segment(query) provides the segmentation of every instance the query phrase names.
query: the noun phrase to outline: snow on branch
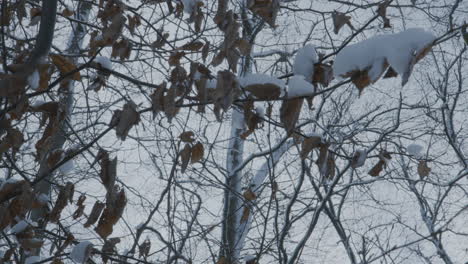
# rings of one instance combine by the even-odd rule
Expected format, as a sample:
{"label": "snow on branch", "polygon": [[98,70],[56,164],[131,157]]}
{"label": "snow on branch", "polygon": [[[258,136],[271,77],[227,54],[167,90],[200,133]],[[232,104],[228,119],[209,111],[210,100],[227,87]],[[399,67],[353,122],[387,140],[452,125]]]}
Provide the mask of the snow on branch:
{"label": "snow on branch", "polygon": [[384,78],[389,77],[402,76],[402,85],[404,86],[407,82],[415,64],[429,52],[435,39],[433,34],[418,28],[413,28],[399,33],[391,34],[379,35],[344,48],[337,54],[333,67],[335,76],[351,78],[360,91],[365,87],[372,83],[376,82],[383,74],[386,71]]}

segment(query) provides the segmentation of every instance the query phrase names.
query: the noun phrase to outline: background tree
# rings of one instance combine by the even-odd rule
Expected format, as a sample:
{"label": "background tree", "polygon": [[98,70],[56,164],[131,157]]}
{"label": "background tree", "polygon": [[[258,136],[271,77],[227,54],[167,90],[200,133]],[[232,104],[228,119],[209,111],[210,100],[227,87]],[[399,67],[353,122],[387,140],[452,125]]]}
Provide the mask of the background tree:
{"label": "background tree", "polygon": [[0,256],[3,262],[30,263],[41,262],[68,263],[248,263],[347,263],[460,263],[466,259],[467,162],[466,153],[466,91],[463,74],[466,70],[466,3],[459,1],[388,1],[229,0],[135,1],[14,1],[1,2],[0,150],[2,175],[0,191]]}

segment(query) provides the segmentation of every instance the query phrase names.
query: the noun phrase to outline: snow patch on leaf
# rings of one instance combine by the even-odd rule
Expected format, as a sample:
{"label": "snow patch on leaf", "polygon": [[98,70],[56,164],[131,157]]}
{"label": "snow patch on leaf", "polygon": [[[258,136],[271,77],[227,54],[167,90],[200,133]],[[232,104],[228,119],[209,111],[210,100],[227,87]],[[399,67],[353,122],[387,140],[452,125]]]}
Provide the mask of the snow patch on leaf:
{"label": "snow patch on leaf", "polygon": [[306,81],[304,76],[300,75],[294,75],[289,79],[288,86],[287,94],[289,98],[302,96],[309,95],[314,92],[314,88],[313,88],[312,84]]}
{"label": "snow patch on leaf", "polygon": [[105,69],[112,70],[112,63],[110,59],[106,57],[100,56],[99,56],[95,58],[95,61],[98,65],[99,63],[101,67]]}
{"label": "snow patch on leaf", "polygon": [[81,242],[73,248],[70,254],[70,258],[74,261],[78,263],[85,263],[89,257],[93,247],[93,244],[89,241],[85,241]]}
{"label": "snow patch on leaf", "polygon": [[265,84],[269,83],[274,84],[279,87],[280,87],[281,90],[284,90],[285,86],[285,81],[276,78],[265,74],[249,74],[244,77],[239,78],[239,84],[244,87],[249,85],[260,84]]}
{"label": "snow patch on leaf", "polygon": [[300,75],[305,76],[305,80],[311,82],[313,77],[314,69],[314,64],[318,62],[318,58],[314,45],[308,44],[298,50],[294,60],[293,69],[294,75]]}
{"label": "snow patch on leaf", "polygon": [[337,54],[333,67],[335,76],[346,77],[351,77],[358,72],[367,72],[370,83],[377,81],[383,73],[389,66],[398,74],[402,76],[402,86],[406,83],[413,66],[425,53],[435,39],[434,35],[419,28],[413,28],[399,33],[391,34],[379,35],[344,48]]}

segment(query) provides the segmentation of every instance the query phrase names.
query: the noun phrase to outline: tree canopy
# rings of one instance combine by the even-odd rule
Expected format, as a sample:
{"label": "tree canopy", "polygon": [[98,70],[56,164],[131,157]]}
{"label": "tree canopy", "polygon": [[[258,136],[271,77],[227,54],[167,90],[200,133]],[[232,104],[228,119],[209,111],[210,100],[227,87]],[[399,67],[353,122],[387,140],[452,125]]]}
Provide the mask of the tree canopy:
{"label": "tree canopy", "polygon": [[0,263],[269,263],[461,263],[467,259],[468,160],[466,154],[468,100],[465,79],[468,37],[466,19],[468,4],[460,0],[386,0],[374,1],[352,0],[46,0],[14,0],[1,2],[0,37]]}

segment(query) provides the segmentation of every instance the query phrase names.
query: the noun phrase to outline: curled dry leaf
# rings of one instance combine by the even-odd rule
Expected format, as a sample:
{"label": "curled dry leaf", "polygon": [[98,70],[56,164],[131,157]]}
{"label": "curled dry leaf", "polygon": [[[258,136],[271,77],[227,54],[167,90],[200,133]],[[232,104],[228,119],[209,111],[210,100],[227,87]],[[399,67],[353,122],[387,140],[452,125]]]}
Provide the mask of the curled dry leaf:
{"label": "curled dry leaf", "polygon": [[247,56],[251,53],[252,46],[247,39],[243,38],[239,38],[236,43],[237,46],[239,50],[242,55]]}
{"label": "curled dry leaf", "polygon": [[194,137],[194,133],[191,131],[186,131],[182,133],[179,136],[180,139],[184,142],[188,143],[192,143],[195,139],[192,137]]}
{"label": "curled dry leaf", "polygon": [[188,144],[187,143],[181,152],[180,151],[181,163],[181,172],[184,173],[187,167],[191,157],[191,153],[192,149],[190,145]]}
{"label": "curled dry leaf", "polygon": [[428,176],[431,171],[431,168],[428,167],[427,162],[428,161],[422,160],[420,161],[419,161],[417,170],[420,177],[422,179]]}
{"label": "curled dry leaf", "polygon": [[309,137],[306,137],[303,141],[302,143],[301,154],[300,154],[302,159],[305,159],[313,149],[317,148],[323,145],[322,140],[323,139],[319,136],[313,136]]}
{"label": "curled dry leaf", "polygon": [[248,0],[247,3],[248,8],[253,12],[259,16],[272,27],[276,27],[275,23],[277,15],[279,11],[280,7],[280,1],[278,0]]}
{"label": "curled dry leaf", "polygon": [[465,23],[461,28],[461,30],[462,36],[466,44],[468,45],[468,34],[467,29],[468,25]]}
{"label": "curled dry leaf", "polygon": [[71,73],[69,72],[76,71],[71,76],[72,80],[80,81],[81,79],[80,73],[81,72],[77,71],[77,68],[71,61],[64,57],[60,55],[55,54],[51,54],[50,57],[52,61],[53,64],[58,68],[62,75],[66,75]]}
{"label": "curled dry leaf", "polygon": [[248,221],[250,214],[250,208],[248,206],[244,206],[243,208],[243,212],[240,220],[240,223],[244,223],[244,222]]}
{"label": "curled dry leaf", "polygon": [[51,65],[49,64],[41,64],[39,65],[38,66],[39,75],[40,77],[38,91],[43,91],[47,89],[49,81],[50,81],[51,75],[49,71]]}
{"label": "curled dry leaf", "polygon": [[86,228],[94,224],[99,218],[105,206],[105,204],[98,201],[96,201],[92,209],[84,226]]}
{"label": "curled dry leaf", "polygon": [[171,53],[171,54],[168,60],[169,65],[172,66],[180,65],[180,60],[185,54],[185,52],[181,51],[182,52],[177,52]]}
{"label": "curled dry leaf", "polygon": [[156,41],[154,41],[151,45],[151,47],[153,50],[162,48],[167,42],[168,36],[169,38],[169,33],[167,32],[163,32],[163,31],[162,27],[161,29],[157,30],[157,37]]}
{"label": "curled dry leaf", "polygon": [[375,177],[379,176],[383,169],[386,168],[388,162],[391,158],[390,154],[388,152],[384,151],[382,151],[379,155],[379,160],[377,164],[368,172],[369,175]]}
{"label": "curled dry leaf", "polygon": [[379,5],[377,10],[377,14],[383,19],[384,23],[384,28],[391,28],[390,21],[387,16],[387,9],[390,3],[390,1],[386,0],[388,1],[385,1],[380,4]]}
{"label": "curled dry leaf", "polygon": [[384,168],[386,163],[384,161],[380,160],[379,161],[371,170],[370,170],[368,174],[371,176],[375,177],[379,176],[379,175]]}
{"label": "curled dry leaf", "polygon": [[140,121],[140,116],[138,112],[136,110],[136,105],[134,102],[130,101],[124,105],[124,107],[118,117],[118,122],[116,126],[116,133],[117,137],[124,141],[130,130],[130,129]]}
{"label": "curled dry leaf", "polygon": [[111,56],[112,58],[117,57],[119,57],[121,61],[122,60],[129,59],[132,49],[132,43],[126,38],[124,38],[119,41],[115,42],[112,46],[112,51]]}
{"label": "curled dry leaf", "polygon": [[[217,77],[217,81],[215,93],[215,101],[214,103],[217,108],[227,111],[231,105],[233,101],[237,98],[240,92],[239,85],[235,75],[229,71],[219,71]],[[216,115],[219,122],[221,120],[221,116]]]}
{"label": "curled dry leaf", "polygon": [[288,134],[292,132],[294,129],[297,121],[299,117],[303,102],[303,98],[293,98],[295,99],[284,100],[281,106],[280,111],[280,119],[282,123]]}
{"label": "curled dry leaf", "polygon": [[73,197],[74,189],[74,185],[70,182],[68,182],[65,186],[61,188],[57,199],[54,207],[49,215],[49,220],[52,222],[56,223],[60,219],[60,215],[62,211],[70,201],[71,204]]}
{"label": "curled dry leaf", "polygon": [[122,30],[125,24],[126,20],[125,15],[124,17],[122,13],[118,13],[112,17],[111,24],[110,26],[104,29],[102,35],[102,39],[98,42],[98,46],[109,46],[113,45],[115,41],[119,38],[122,32]]}
{"label": "curled dry leaf", "polygon": [[0,156],[9,149],[12,148],[16,153],[22,145],[24,141],[23,134],[18,129],[14,128],[7,128],[7,135],[1,140],[0,141]]}
{"label": "curled dry leaf", "polygon": [[254,130],[260,127],[263,120],[262,119],[254,110],[253,108],[254,106],[253,101],[249,100],[243,104],[244,112],[244,119],[247,126],[247,131],[243,132],[240,137],[245,140],[248,136],[254,132]]}
{"label": "curled dry leaf", "polygon": [[390,78],[397,77],[398,75],[398,73],[391,67],[389,67],[385,74],[383,78]]}
{"label": "curled dry leaf", "polygon": [[324,87],[328,87],[328,86],[333,79],[333,69],[331,65],[327,64],[315,64],[314,67],[314,71],[312,81],[313,84],[320,84],[324,86]]}
{"label": "curled dry leaf", "polygon": [[82,216],[85,208],[84,202],[86,199],[86,197],[83,193],[78,199],[77,203],[77,207],[78,207],[73,214],[73,219],[76,219]]}
{"label": "curled dry leaf", "polygon": [[201,53],[202,53],[202,57],[204,63],[205,62],[207,57],[209,53],[210,46],[210,42],[209,41],[205,41],[205,43],[203,47]]}
{"label": "curled dry leaf", "polygon": [[101,149],[98,154],[98,158],[100,162],[101,169],[100,173],[100,177],[103,184],[107,191],[108,192],[112,192],[116,181],[117,167],[117,157],[112,160],[109,159],[109,155],[106,151]]}
{"label": "curled dry leaf", "polygon": [[191,157],[190,159],[192,164],[198,162],[202,160],[204,155],[204,148],[202,143],[201,142],[197,142],[192,148],[191,153]]}
{"label": "curled dry leaf", "polygon": [[150,97],[151,98],[152,106],[153,118],[155,118],[155,117],[159,112],[164,110],[164,94],[167,85],[166,82],[161,83],[163,84],[158,85]]}
{"label": "curled dry leaf", "polygon": [[243,193],[243,197],[248,201],[252,201],[256,199],[257,197],[256,195],[252,190],[248,189]]}
{"label": "curled dry leaf", "polygon": [[178,48],[177,49],[179,50],[192,51],[196,51],[200,50],[204,45],[203,42],[199,41],[194,41],[185,44]]}
{"label": "curled dry leaf", "polygon": [[24,185],[28,185],[27,181],[22,180],[21,181],[17,181],[11,182],[8,181],[1,184],[0,187],[0,204],[18,195],[22,192],[23,188]]}
{"label": "curled dry leaf", "polygon": [[167,90],[166,95],[164,98],[164,111],[167,118],[170,123],[172,120],[176,115],[180,108],[176,107],[177,87],[176,85],[171,85],[171,87]]}
{"label": "curled dry leaf", "polygon": [[281,91],[280,87],[274,84],[270,83],[266,83],[264,84],[255,84],[247,85],[244,89],[249,92],[257,98],[259,99],[266,100],[272,100],[277,99],[281,96]]}
{"label": "curled dry leaf", "polygon": [[111,238],[106,240],[101,250],[103,254],[101,256],[103,263],[107,263],[109,259],[108,254],[112,255],[113,254],[117,253],[116,245],[121,241],[119,237],[118,239],[117,237],[115,238]]}
{"label": "curled dry leaf", "polygon": [[352,29],[354,30],[354,28],[351,23],[351,21],[350,23],[351,17],[346,15],[346,14],[335,11],[335,12],[332,13],[332,17],[334,26],[334,33],[337,34],[338,34],[341,28],[346,24]]}
{"label": "curled dry leaf", "polygon": [[223,50],[222,50],[218,52],[213,58],[211,62],[211,65],[215,67],[220,65],[226,56],[226,52]]}
{"label": "curled dry leaf", "polygon": [[139,255],[140,259],[142,257],[147,258],[148,255],[151,247],[151,243],[149,239],[145,239],[143,243],[139,245]]}
{"label": "curled dry leaf", "polygon": [[128,21],[129,26],[129,30],[132,35],[135,33],[135,28],[141,25],[141,20],[139,15],[135,14],[133,17],[129,15],[127,16],[129,23]]}
{"label": "curled dry leaf", "polygon": [[114,195],[110,195],[114,198],[111,199],[107,198],[107,205],[102,214],[99,220],[98,225],[95,230],[103,239],[107,238],[113,231],[113,227],[118,221],[121,217],[126,206],[127,200],[124,190],[117,192],[116,190]]}
{"label": "curled dry leaf", "polygon": [[47,164],[49,168],[52,168],[62,160],[63,156],[64,153],[62,149],[59,149],[55,150],[50,153],[49,154],[47,158]]}

